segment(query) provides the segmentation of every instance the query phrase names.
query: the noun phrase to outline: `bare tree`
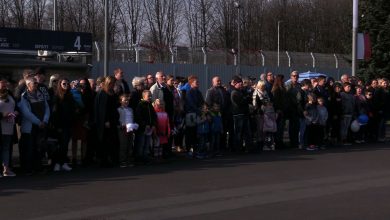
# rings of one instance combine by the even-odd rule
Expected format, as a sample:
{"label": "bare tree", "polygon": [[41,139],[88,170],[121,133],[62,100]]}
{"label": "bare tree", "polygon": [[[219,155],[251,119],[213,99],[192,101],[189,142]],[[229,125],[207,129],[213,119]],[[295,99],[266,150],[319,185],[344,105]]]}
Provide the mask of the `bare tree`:
{"label": "bare tree", "polygon": [[47,8],[46,9],[47,3],[47,1],[45,0],[30,0],[29,4],[29,8],[32,10],[29,13],[29,17],[33,18],[28,22],[30,27],[34,28],[39,29],[43,28],[44,18]]}
{"label": "bare tree", "polygon": [[25,26],[25,20],[27,1],[25,0],[13,0],[11,4],[11,12],[13,16],[14,19],[16,19],[16,26],[21,28]]}
{"label": "bare tree", "polygon": [[180,0],[144,0],[144,7],[146,16],[149,26],[149,36],[155,50],[158,54],[161,60],[165,60],[164,50],[170,46],[174,46],[179,36],[180,32],[180,28],[179,28],[181,24],[180,20],[181,2]]}
{"label": "bare tree", "polygon": [[11,0],[0,0],[0,27],[2,27],[9,26],[11,22],[10,23],[11,18],[10,16]]}
{"label": "bare tree", "polygon": [[208,47],[210,38],[210,34],[213,29],[214,25],[214,15],[212,12],[214,5],[214,1],[210,0],[195,0],[191,1],[186,1],[185,4],[185,21],[186,19],[188,37],[190,40],[190,44],[191,48],[203,46],[204,47]]}

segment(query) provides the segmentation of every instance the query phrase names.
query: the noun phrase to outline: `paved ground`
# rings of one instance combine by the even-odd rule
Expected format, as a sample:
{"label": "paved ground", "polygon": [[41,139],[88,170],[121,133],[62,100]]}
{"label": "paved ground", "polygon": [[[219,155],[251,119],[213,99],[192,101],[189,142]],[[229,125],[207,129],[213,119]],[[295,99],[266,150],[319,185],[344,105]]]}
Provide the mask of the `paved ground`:
{"label": "paved ground", "polygon": [[231,155],[212,160],[190,160],[179,158],[172,163],[142,167],[102,169],[94,168],[81,168],[70,173],[61,173],[0,179],[0,219],[46,219],[50,220],[73,219],[252,219],[390,219],[390,146],[385,144],[355,146],[349,149],[340,148],[314,152],[295,150],[286,150],[255,155]]}

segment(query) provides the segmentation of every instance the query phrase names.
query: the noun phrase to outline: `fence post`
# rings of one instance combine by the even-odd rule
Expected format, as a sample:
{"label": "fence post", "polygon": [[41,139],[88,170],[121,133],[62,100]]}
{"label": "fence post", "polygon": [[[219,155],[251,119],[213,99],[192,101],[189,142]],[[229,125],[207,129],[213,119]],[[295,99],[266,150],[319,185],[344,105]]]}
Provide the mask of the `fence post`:
{"label": "fence post", "polygon": [[203,64],[206,65],[207,63],[207,51],[205,47],[203,47],[201,48],[203,53],[203,59],[204,57],[203,61]]}
{"label": "fence post", "polygon": [[315,72],[316,72],[316,59],[313,52],[310,53],[310,54],[312,58],[313,62],[313,65],[312,66]]}
{"label": "fence post", "polygon": [[172,47],[170,45],[169,50],[171,54],[171,63],[174,64],[174,60],[175,62],[174,57],[174,52]]}
{"label": "fence post", "polygon": [[288,60],[289,73],[291,73],[292,69],[291,71],[291,59],[290,55],[288,51],[286,51],[286,53]]}
{"label": "fence post", "polygon": [[334,54],[335,62],[335,66],[337,73],[337,78],[340,78],[340,74],[339,65],[338,58],[336,54]]}
{"label": "fence post", "polygon": [[204,58],[203,61],[204,66],[205,70],[205,74],[206,84],[205,82],[206,86],[206,89],[208,89],[209,85],[209,76],[207,62],[207,49],[204,47],[202,47],[203,57]]}

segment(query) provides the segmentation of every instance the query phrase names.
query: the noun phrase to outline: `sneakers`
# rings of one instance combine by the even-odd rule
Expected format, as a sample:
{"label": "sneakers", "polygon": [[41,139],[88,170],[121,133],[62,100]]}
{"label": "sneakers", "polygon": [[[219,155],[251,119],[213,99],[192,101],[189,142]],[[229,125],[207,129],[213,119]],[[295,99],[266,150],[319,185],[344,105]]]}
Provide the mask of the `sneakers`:
{"label": "sneakers", "polygon": [[66,163],[65,163],[61,166],[61,170],[67,171],[71,171],[73,169]]}
{"label": "sneakers", "polygon": [[128,166],[127,162],[121,162],[120,164],[120,168],[124,168],[128,167]]}
{"label": "sneakers", "polygon": [[61,166],[57,163],[56,163],[53,170],[55,172],[57,172],[61,170]]}
{"label": "sneakers", "polygon": [[317,147],[315,145],[311,145],[307,147],[306,146],[306,150],[311,151],[317,150]]}
{"label": "sneakers", "polygon": [[3,172],[3,176],[6,177],[14,177],[17,175],[15,173],[10,170],[7,170]]}
{"label": "sneakers", "polygon": [[273,149],[271,147],[265,146],[263,147],[263,151],[271,151]]}

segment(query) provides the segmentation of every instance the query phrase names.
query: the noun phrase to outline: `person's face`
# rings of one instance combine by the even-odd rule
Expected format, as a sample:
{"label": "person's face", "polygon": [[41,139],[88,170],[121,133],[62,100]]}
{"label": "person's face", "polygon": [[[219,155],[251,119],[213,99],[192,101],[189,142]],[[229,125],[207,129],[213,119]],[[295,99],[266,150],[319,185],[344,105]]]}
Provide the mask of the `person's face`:
{"label": "person's face", "polygon": [[143,95],[143,99],[146,101],[150,102],[152,98],[152,96],[150,92],[147,92],[149,93],[146,93]]}
{"label": "person's face", "polygon": [[193,88],[198,88],[199,87],[199,83],[198,80],[194,80],[191,84],[190,86]]}
{"label": "person's face", "polygon": [[243,83],[243,87],[250,87],[251,85],[250,81],[248,80],[244,80]]}
{"label": "person's face", "polygon": [[171,79],[167,80],[166,84],[169,86],[173,86],[174,81],[172,77]]}
{"label": "person's face", "polygon": [[129,100],[128,98],[121,98],[121,102],[120,102],[122,106],[128,106]]}
{"label": "person's face", "polygon": [[273,73],[267,73],[266,80],[271,83],[273,83],[274,80]]}
{"label": "person's face", "polygon": [[179,82],[176,80],[175,81],[174,79],[173,84],[176,89],[179,85]]}
{"label": "person's face", "polygon": [[388,87],[388,82],[385,80],[383,81],[381,86],[383,87],[381,88],[387,89]]}
{"label": "person's face", "polygon": [[92,89],[96,89],[96,84],[95,80],[91,79],[88,80]]}
{"label": "person's face", "polygon": [[298,82],[299,75],[296,73],[292,73],[290,76],[291,82],[296,83]]}
{"label": "person's face", "polygon": [[80,80],[79,84],[81,89],[85,89],[87,85],[88,82],[85,80]]}
{"label": "person's face", "polygon": [[371,84],[371,85],[373,88],[377,88],[378,86],[378,81],[377,80],[373,80]]}
{"label": "person's face", "polygon": [[310,86],[306,84],[303,86],[302,85],[302,90],[306,91],[309,90]]}
{"label": "person's face", "polygon": [[149,74],[150,75],[147,75],[146,81],[147,79],[147,84],[153,84],[154,82],[154,77],[153,76]]}
{"label": "person's face", "polygon": [[1,80],[0,83],[0,90],[4,90],[7,89],[7,81],[5,80]]}
{"label": "person's face", "polygon": [[233,86],[237,89],[241,89],[243,87],[243,83],[241,82],[237,83]]}
{"label": "person's face", "polygon": [[156,78],[157,82],[161,84],[165,82],[165,75],[162,73],[159,74],[158,73],[156,77],[158,78]]}
{"label": "person's face", "polygon": [[338,93],[341,91],[341,87],[337,86],[334,88],[334,90],[337,94]]}
{"label": "person's face", "polygon": [[366,98],[368,99],[372,99],[373,95],[373,93],[371,92],[367,92],[365,95]]}
{"label": "person's face", "polygon": [[35,92],[37,90],[37,86],[38,84],[36,80],[34,80],[34,81],[27,84],[27,89],[31,92]]}
{"label": "person's face", "polygon": [[70,87],[69,81],[65,80],[62,80],[60,86],[61,84],[61,88],[64,90],[68,90]]}
{"label": "person's face", "polygon": [[119,80],[123,79],[124,75],[123,71],[121,69],[119,72],[118,70],[115,74],[115,78],[118,80]]}
{"label": "person's face", "polygon": [[315,88],[318,84],[318,82],[314,80],[312,82],[312,87]]}
{"label": "person's face", "polygon": [[221,81],[220,77],[214,77],[213,80],[213,86],[216,87],[220,87],[221,85]]}
{"label": "person's face", "polygon": [[220,106],[216,104],[214,104],[213,107],[213,111],[218,112],[220,111]]}
{"label": "person's face", "polygon": [[351,88],[351,86],[344,86],[344,90],[346,93],[350,92]]}
{"label": "person's face", "polygon": [[45,75],[41,74],[37,74],[35,75],[35,79],[36,79],[38,83],[44,83],[45,81]]}
{"label": "person's face", "polygon": [[205,104],[202,108],[203,113],[204,112],[207,112],[208,110],[208,108]]}
{"label": "person's face", "polygon": [[325,82],[325,79],[320,79],[318,82],[319,87],[320,86],[324,86]]}
{"label": "person's face", "polygon": [[362,88],[358,87],[356,89],[356,93],[357,95],[361,95],[362,93]]}
{"label": "person's face", "polygon": [[318,99],[318,104],[321,106],[325,105],[324,104],[324,100],[322,99]]}

